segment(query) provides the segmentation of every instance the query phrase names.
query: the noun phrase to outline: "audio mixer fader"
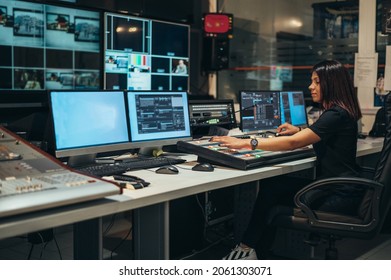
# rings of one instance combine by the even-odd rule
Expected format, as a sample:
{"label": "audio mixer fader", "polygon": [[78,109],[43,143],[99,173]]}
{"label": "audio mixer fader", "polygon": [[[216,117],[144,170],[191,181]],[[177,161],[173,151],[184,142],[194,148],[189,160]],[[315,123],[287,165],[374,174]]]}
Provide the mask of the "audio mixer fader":
{"label": "audio mixer fader", "polygon": [[39,210],[87,201],[93,200],[120,193],[120,189],[114,184],[104,181],[100,179],[75,172],[67,167],[63,164],[11,132],[0,126],[0,217],[4,217]]}

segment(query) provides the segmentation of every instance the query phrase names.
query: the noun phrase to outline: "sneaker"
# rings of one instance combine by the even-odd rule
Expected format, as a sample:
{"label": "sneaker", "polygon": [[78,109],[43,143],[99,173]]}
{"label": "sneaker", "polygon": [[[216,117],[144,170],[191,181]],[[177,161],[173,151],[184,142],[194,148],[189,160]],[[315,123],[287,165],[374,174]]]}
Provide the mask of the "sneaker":
{"label": "sneaker", "polygon": [[254,249],[250,248],[243,248],[239,245],[237,245],[228,255],[223,258],[223,260],[256,260],[258,259],[256,253]]}

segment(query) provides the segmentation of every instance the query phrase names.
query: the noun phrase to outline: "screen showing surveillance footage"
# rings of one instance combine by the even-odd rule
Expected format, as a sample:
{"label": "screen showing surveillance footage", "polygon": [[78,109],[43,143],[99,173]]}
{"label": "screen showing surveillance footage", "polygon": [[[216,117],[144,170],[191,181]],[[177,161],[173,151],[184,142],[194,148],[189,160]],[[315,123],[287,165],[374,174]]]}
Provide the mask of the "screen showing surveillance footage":
{"label": "screen showing surveillance footage", "polygon": [[42,90],[65,89],[100,89],[100,77],[101,59],[99,54],[100,50],[100,13],[94,11],[20,1],[2,0],[0,4],[0,89],[7,90]]}
{"label": "screen showing surveillance footage", "polygon": [[183,91],[188,89],[189,79],[189,25],[160,21],[137,17],[133,17],[126,15],[107,13],[105,15],[105,47],[104,70],[104,85],[106,89],[149,90],[176,90]]}

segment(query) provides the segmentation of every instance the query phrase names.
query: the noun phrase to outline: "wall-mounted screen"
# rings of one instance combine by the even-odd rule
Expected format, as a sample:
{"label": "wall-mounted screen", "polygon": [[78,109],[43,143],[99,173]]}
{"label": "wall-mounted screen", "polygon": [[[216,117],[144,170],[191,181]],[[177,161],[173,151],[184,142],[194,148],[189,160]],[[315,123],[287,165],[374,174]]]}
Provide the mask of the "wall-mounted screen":
{"label": "wall-mounted screen", "polygon": [[29,90],[35,91],[42,90],[65,89],[99,89],[101,85],[100,77],[101,61],[100,51],[101,31],[101,20],[99,12],[77,8],[70,8],[62,6],[47,5],[21,1],[2,1],[1,5],[0,38],[0,90],[22,91]]}
{"label": "wall-mounted screen", "polygon": [[156,90],[165,91],[169,90],[184,91],[188,90],[189,80],[189,49],[190,27],[183,24],[153,20],[149,19],[118,14],[105,13],[105,40],[104,77],[104,85],[106,89],[149,90]]}

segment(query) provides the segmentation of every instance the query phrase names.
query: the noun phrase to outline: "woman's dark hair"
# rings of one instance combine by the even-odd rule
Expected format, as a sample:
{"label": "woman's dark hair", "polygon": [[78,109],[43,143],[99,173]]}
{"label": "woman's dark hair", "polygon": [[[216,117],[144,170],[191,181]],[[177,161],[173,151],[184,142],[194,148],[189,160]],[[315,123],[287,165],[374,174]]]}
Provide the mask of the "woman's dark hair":
{"label": "woman's dark hair", "polygon": [[352,79],[346,67],[345,67],[339,62],[335,60],[325,60],[313,66],[312,72],[315,72],[319,78],[322,97],[322,101],[321,105],[324,109],[328,109],[335,105],[337,105],[345,109],[354,120],[359,120],[362,116],[356,91],[354,87]]}

